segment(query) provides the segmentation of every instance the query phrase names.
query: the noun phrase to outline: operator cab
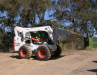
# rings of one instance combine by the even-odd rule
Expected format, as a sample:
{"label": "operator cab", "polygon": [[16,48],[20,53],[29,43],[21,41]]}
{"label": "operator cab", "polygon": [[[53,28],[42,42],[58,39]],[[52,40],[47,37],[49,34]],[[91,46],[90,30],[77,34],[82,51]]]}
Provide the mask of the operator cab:
{"label": "operator cab", "polygon": [[31,38],[33,38],[35,39],[32,39],[32,43],[35,44],[44,44],[42,43],[47,42],[49,44],[54,44],[51,39],[47,32],[43,31],[36,31],[34,32],[30,32],[31,36]]}

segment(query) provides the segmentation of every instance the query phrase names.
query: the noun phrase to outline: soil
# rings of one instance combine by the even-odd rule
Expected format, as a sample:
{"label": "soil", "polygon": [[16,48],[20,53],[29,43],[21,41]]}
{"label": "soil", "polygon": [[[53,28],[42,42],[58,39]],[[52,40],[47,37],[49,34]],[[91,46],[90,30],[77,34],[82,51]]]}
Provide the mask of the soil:
{"label": "soil", "polygon": [[18,55],[18,53],[2,53],[1,51],[0,56],[0,75],[96,75],[97,69],[97,50],[66,50],[68,51],[63,51],[63,52],[59,58],[55,57],[51,57],[51,59],[47,61],[41,61],[36,59],[36,57],[32,57],[29,59],[20,59]]}

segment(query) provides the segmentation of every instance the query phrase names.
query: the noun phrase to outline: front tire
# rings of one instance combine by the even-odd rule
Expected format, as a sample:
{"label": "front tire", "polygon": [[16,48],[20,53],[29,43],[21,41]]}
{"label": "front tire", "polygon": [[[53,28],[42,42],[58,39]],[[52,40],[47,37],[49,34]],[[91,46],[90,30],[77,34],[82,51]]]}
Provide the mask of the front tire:
{"label": "front tire", "polygon": [[46,45],[41,45],[43,46],[39,46],[37,49],[36,55],[37,59],[42,60],[48,61],[46,60],[50,59],[51,55],[51,53],[49,49]]}
{"label": "front tire", "polygon": [[31,57],[32,53],[32,51],[29,46],[25,45],[24,45],[20,47],[19,52],[19,57],[22,58],[28,58],[29,59]]}

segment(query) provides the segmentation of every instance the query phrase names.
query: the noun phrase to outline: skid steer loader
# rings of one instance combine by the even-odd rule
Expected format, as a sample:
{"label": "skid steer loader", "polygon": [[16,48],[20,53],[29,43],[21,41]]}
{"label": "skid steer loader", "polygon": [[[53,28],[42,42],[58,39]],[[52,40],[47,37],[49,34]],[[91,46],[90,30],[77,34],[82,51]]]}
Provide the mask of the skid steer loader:
{"label": "skid steer loader", "polygon": [[71,33],[72,32],[68,32],[64,30],[63,30],[53,27],[50,25],[46,23],[47,24],[42,23],[40,24],[34,26],[36,27],[29,28],[25,28],[17,26],[14,28],[14,30],[15,36],[13,42],[14,40],[14,50],[19,53],[19,57],[22,58],[29,58],[33,55],[34,55],[40,60],[46,60],[50,59],[52,55],[56,56],[57,57],[61,55],[62,50],[60,46],[59,45],[59,40],[60,38],[60,43],[67,35],[68,37]]}

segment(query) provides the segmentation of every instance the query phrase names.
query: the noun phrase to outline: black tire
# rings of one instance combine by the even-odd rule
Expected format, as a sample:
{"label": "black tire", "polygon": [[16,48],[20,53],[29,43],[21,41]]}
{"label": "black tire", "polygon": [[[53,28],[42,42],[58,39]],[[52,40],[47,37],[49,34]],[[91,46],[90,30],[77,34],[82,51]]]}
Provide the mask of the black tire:
{"label": "black tire", "polygon": [[45,60],[46,61],[51,58],[51,53],[49,49],[46,45],[41,45],[43,46],[39,46],[37,49],[36,54],[37,59],[41,60]]}
{"label": "black tire", "polygon": [[55,55],[53,56],[58,57],[61,55],[62,51],[61,47],[58,45],[57,46],[57,50],[55,51]]}
{"label": "black tire", "polygon": [[32,53],[32,51],[29,46],[25,45],[24,45],[20,47],[19,52],[19,56],[20,58],[24,58],[29,59],[31,57]]}

